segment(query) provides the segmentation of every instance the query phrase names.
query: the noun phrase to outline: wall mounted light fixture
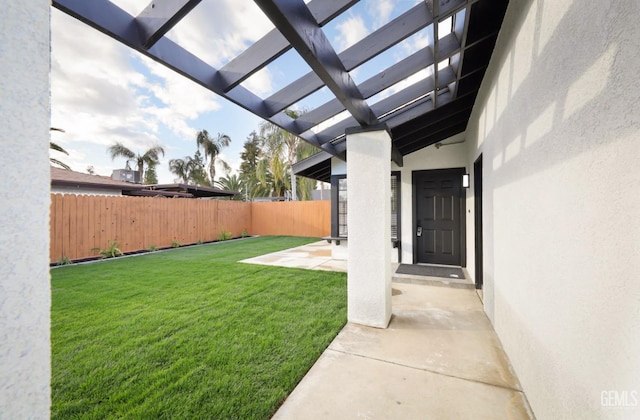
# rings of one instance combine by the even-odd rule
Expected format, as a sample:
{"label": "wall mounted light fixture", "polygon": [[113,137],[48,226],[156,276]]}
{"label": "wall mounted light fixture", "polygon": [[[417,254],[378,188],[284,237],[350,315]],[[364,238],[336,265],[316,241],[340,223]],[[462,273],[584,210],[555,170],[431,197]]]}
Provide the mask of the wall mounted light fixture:
{"label": "wall mounted light fixture", "polygon": [[465,173],[462,177],[462,184],[463,188],[469,188],[470,186],[470,178],[469,174]]}

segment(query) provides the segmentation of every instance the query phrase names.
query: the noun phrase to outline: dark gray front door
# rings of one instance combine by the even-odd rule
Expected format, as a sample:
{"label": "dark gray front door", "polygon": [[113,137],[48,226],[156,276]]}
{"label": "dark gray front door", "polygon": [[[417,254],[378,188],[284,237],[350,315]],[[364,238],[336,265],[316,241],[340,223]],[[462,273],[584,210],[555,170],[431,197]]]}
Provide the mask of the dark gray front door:
{"label": "dark gray front door", "polygon": [[465,169],[449,169],[445,170],[421,171],[414,172],[415,202],[415,219],[416,263],[424,263],[454,265],[462,265],[461,220],[462,175]]}

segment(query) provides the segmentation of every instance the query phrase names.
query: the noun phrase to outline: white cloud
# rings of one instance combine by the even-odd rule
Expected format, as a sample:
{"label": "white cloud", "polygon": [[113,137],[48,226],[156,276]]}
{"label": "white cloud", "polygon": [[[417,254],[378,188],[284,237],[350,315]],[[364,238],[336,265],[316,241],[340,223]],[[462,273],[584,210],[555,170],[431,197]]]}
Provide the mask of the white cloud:
{"label": "white cloud", "polygon": [[177,137],[192,141],[197,128],[192,126],[193,121],[204,114],[220,108],[216,95],[186,78],[143,56],[101,33],[53,8],[52,13],[52,68],[51,75],[52,125],[64,129],[67,133],[55,133],[55,141],[70,152],[70,156],[63,155],[59,158],[76,170],[84,172],[88,165],[93,165],[98,173],[109,175],[112,168],[124,166],[122,161],[111,162],[106,153],[106,148],[115,142],[120,142],[135,151],[143,151],[155,144],[161,144],[168,149],[170,138],[165,138],[167,129]]}
{"label": "white cloud", "polygon": [[105,144],[133,137],[143,140],[147,131],[153,131],[153,127],[138,108],[137,90],[146,83],[144,76],[130,67],[130,53],[126,48],[102,34],[54,9],[52,15],[52,65],[51,84],[52,106],[52,125],[65,129],[66,133],[60,140],[64,143],[81,140],[97,144]]}
{"label": "white cloud", "polygon": [[264,98],[272,94],[274,89],[273,88],[273,81],[272,74],[268,67],[264,67],[264,68],[258,71],[242,83],[242,86],[258,96]]}
{"label": "white cloud", "polygon": [[199,115],[220,109],[220,105],[215,94],[205,88],[146,57],[141,56],[140,59],[150,74],[157,77],[158,81],[152,82],[148,81],[143,85],[149,90],[160,105],[155,104],[151,98],[140,97],[140,109],[154,118],[160,123],[166,126],[175,134],[180,137],[192,139],[196,129],[187,123],[196,119]]}
{"label": "white cloud", "polygon": [[204,0],[166,35],[173,40],[208,63],[218,68],[240,53],[272,29],[273,25],[252,0]]}
{"label": "white cloud", "polygon": [[373,22],[374,29],[378,28],[389,21],[389,17],[391,14],[395,6],[395,2],[392,0],[377,0],[369,3],[367,8],[372,18]]}
{"label": "white cloud", "polygon": [[334,44],[338,52],[344,51],[344,50],[353,45],[365,37],[369,32],[362,17],[360,16],[351,16],[346,20],[337,25],[338,35],[334,40]]}

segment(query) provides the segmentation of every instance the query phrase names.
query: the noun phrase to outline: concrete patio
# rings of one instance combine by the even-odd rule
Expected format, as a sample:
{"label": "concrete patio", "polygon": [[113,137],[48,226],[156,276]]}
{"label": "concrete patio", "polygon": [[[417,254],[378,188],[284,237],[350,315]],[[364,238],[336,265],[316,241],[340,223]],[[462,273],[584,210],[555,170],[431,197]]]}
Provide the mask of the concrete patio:
{"label": "concrete patio", "polygon": [[[394,276],[392,291],[393,316],[388,329],[371,328],[349,323],[342,330],[276,413],[274,419],[324,418],[339,419],[397,419],[420,418],[437,419],[460,418],[487,419],[527,419],[534,418],[517,378],[483,309],[479,296],[473,288],[462,287],[462,282],[451,283],[442,279]],[[331,260],[329,245],[319,242],[312,244],[256,258],[243,262],[311,269],[346,271],[346,262]]]}

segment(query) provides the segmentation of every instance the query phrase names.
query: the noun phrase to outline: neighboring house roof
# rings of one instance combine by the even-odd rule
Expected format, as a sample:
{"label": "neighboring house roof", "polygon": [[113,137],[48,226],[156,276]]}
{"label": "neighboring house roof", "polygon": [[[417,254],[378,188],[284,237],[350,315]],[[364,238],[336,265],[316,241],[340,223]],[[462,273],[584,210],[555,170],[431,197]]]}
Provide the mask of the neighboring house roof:
{"label": "neighboring house roof", "polygon": [[110,177],[104,176],[87,174],[59,168],[51,167],[51,186],[83,188],[89,188],[109,190],[113,191],[138,190],[144,186],[118,181],[113,181]]}
{"label": "neighboring house roof", "polygon": [[[195,198],[214,197],[231,197],[239,194],[239,192],[233,191],[223,190],[211,187],[202,186],[185,184],[160,184],[156,185],[150,185],[146,186],[141,194],[135,194],[140,195],[144,194],[147,195],[162,191],[169,193],[188,194]],[[149,194],[145,194],[148,190]]]}
{"label": "neighboring house roof", "polygon": [[223,197],[231,197],[240,193],[239,192],[223,190],[211,187],[183,184],[170,184],[148,185],[135,184],[114,180],[105,176],[85,174],[69,170],[51,167],[51,187],[70,187],[79,189],[97,189],[120,192],[124,195],[133,196],[158,196],[188,198]]}

